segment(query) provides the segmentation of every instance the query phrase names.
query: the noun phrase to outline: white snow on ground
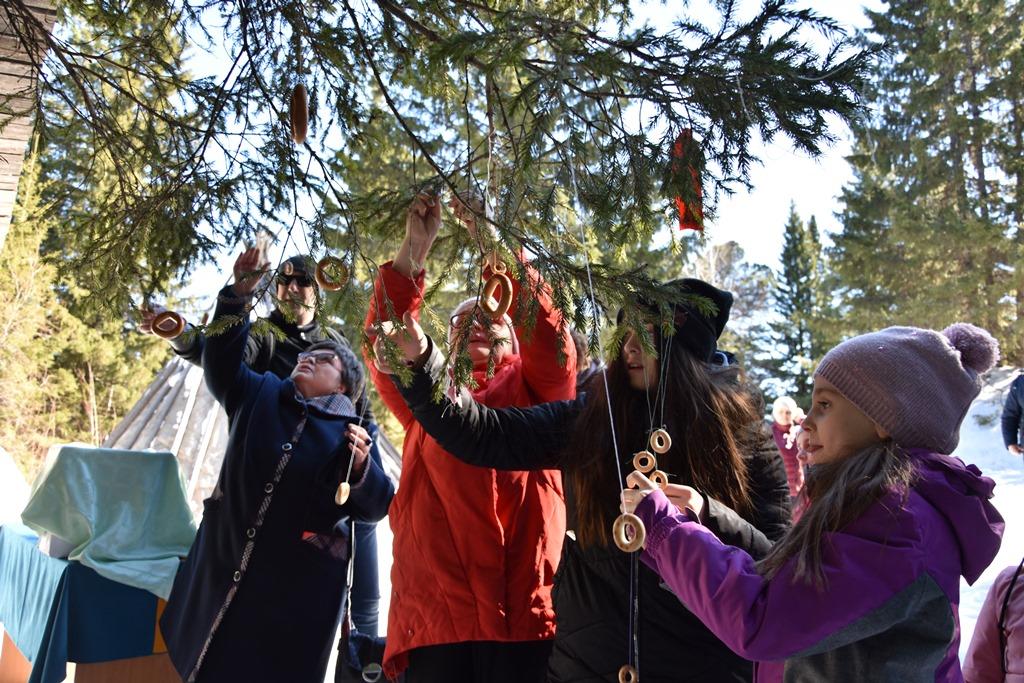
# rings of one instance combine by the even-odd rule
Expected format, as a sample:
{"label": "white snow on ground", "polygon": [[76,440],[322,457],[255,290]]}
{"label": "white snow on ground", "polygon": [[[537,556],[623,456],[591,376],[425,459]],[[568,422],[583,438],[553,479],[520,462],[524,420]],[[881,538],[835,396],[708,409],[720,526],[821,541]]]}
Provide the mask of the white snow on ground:
{"label": "white snow on ground", "polygon": [[993,502],[1007,522],[1001,548],[995,560],[974,585],[970,587],[962,580],[960,614],[962,635],[960,653],[962,660],[969,644],[978,614],[988,591],[998,573],[1009,564],[1016,566],[1024,555],[1024,500],[1024,464],[1019,456],[1013,456],[1003,448],[1000,421],[1003,402],[1010,383],[1018,375],[1015,368],[1000,368],[990,373],[985,386],[963,422],[959,447],[954,454],[966,462],[975,464],[987,475],[997,481]]}

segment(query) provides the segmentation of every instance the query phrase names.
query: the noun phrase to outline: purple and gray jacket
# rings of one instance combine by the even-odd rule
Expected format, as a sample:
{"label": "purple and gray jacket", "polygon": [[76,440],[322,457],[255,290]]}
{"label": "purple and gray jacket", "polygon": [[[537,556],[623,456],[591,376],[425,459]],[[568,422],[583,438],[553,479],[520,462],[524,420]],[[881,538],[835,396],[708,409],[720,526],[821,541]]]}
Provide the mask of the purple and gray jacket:
{"label": "purple and gray jacket", "polygon": [[756,681],[900,681],[963,681],[957,654],[960,638],[958,606],[960,575],[972,584],[996,556],[1004,527],[1003,518],[989,502],[995,482],[956,458],[919,450],[908,450],[918,475],[909,493],[894,491],[884,496],[843,530],[827,534],[822,545],[822,566],[827,583],[823,591],[794,576],[794,562],[790,561],[770,581],[762,578],[749,554],[724,544],[691,517],[680,513],[659,490],[648,495],[635,510],[648,531],[643,561],[656,570],[688,609],[737,654],[756,662]]}

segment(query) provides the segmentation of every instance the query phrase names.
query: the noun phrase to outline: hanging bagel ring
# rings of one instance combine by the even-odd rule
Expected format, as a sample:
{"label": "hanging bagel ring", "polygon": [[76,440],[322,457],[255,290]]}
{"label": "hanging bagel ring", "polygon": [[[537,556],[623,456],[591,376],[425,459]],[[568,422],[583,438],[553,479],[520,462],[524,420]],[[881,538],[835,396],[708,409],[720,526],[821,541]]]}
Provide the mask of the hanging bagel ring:
{"label": "hanging bagel ring", "polygon": [[659,469],[655,469],[650,475],[650,480],[660,488],[664,489],[669,482],[667,473]]}
{"label": "hanging bagel ring", "polygon": [[492,251],[487,255],[485,263],[491,270],[495,274],[507,274],[508,268],[501,259],[497,251]]}
{"label": "hanging bagel ring", "polygon": [[182,334],[185,330],[186,322],[184,318],[178,313],[171,311],[163,311],[155,316],[151,324],[151,328],[154,334],[164,339],[169,340],[174,339]]}
{"label": "hanging bagel ring", "polygon": [[328,256],[323,258],[317,263],[314,277],[316,282],[323,290],[330,291],[337,291],[343,288],[347,282],[349,277],[348,269],[345,264],[339,257]]}
{"label": "hanging bagel ring", "polygon": [[650,441],[651,450],[660,455],[669,451],[672,445],[672,441],[668,432],[664,429],[658,429],[651,434]]}
{"label": "hanging bagel ring", "polygon": [[619,683],[638,683],[639,679],[637,670],[631,665],[626,664],[619,669],[618,678]]}
{"label": "hanging bagel ring", "polygon": [[656,459],[654,455],[648,451],[644,450],[635,454],[633,460],[633,466],[636,471],[646,474],[657,467]]}
{"label": "hanging bagel ring", "polygon": [[[495,273],[489,278],[482,291],[479,304],[484,313],[492,318],[497,319],[505,315],[509,309],[512,299],[512,282],[505,274]],[[495,297],[496,291],[501,288],[500,300]]]}
{"label": "hanging bagel ring", "polygon": [[[642,548],[645,540],[645,529],[642,520],[634,514],[623,513],[616,518],[613,524],[613,539],[618,548],[625,552],[634,552]],[[628,533],[632,529],[632,538]]]}

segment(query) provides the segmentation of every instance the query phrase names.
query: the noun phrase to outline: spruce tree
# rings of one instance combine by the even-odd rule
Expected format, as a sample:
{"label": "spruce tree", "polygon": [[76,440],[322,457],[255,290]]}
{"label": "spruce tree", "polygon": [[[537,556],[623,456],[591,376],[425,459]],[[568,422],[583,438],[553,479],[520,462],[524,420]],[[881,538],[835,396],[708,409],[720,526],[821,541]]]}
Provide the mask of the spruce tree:
{"label": "spruce tree", "polygon": [[[834,237],[835,247],[829,252],[837,303],[832,323],[838,334],[851,334],[898,323],[940,328],[957,320],[969,320],[989,329],[999,338],[1005,357],[1021,359],[1018,248],[1012,239],[1019,230],[1020,195],[1014,189],[1021,149],[1014,131],[1018,115],[1019,76],[1009,76],[1008,67],[1021,51],[1008,34],[1019,36],[1020,10],[1018,4],[992,1],[967,5],[946,0],[892,2],[885,13],[869,13],[873,25],[866,39],[889,47],[885,57],[874,66],[868,100],[870,115],[855,125],[854,181],[843,190],[842,232]],[[1007,28],[1016,16],[1015,29]]]}
{"label": "spruce tree", "polygon": [[[834,22],[782,0],[767,2],[751,17],[740,18],[732,3],[716,3],[708,21],[687,17],[661,25],[636,25],[628,2],[416,2],[317,3],[295,0],[216,4],[83,2],[68,0],[61,12],[89,24],[89,38],[72,30],[52,38],[42,74],[42,111],[49,125],[63,125],[53,103],[62,101],[94,136],[75,153],[84,171],[106,156],[121,172],[104,199],[85,208],[72,197],[57,206],[92,213],[103,230],[89,233],[72,256],[87,285],[113,280],[118,289],[103,298],[123,305],[137,282],[158,289],[167,279],[163,264],[185,273],[214,247],[250,240],[259,227],[280,228],[319,256],[329,250],[372,268],[374,246],[397,232],[393,219],[415,189],[480,189],[489,199],[489,216],[507,249],[527,248],[576,297],[583,274],[576,245],[554,242],[553,223],[584,220],[589,242],[616,246],[647,239],[670,220],[675,195],[691,198],[697,192],[690,173],[672,173],[672,145],[682,129],[691,129],[703,156],[684,162],[698,173],[709,213],[719,192],[742,182],[755,159],[749,143],[754,131],[767,140],[781,134],[812,155],[829,141],[827,116],[851,117],[857,110],[856,90],[871,52],[854,49]],[[299,148],[288,139],[288,103],[294,85],[302,83],[308,91],[313,136]],[[613,302],[647,281],[627,270],[600,267],[594,272],[601,294]],[[184,69],[173,43],[215,56],[219,69],[193,76]],[[805,34],[824,33],[828,47],[819,52]],[[20,21],[24,0],[11,0],[12,20]],[[145,121],[149,134],[139,137],[135,121]],[[158,275],[138,278],[141,263]],[[174,97],[176,108],[164,109],[165,97]]]}
{"label": "spruce tree", "polygon": [[777,372],[785,390],[803,407],[809,404],[813,381],[812,376],[814,366],[823,350],[820,336],[815,324],[820,316],[821,294],[819,277],[822,270],[820,263],[820,241],[816,222],[813,216],[806,225],[797,213],[795,204],[791,204],[789,216],[786,223],[780,261],[781,265],[773,298],[774,309],[778,319],[772,326],[775,333]]}
{"label": "spruce tree", "polygon": [[61,229],[59,225],[38,218],[40,202],[46,193],[39,157],[33,154],[24,166],[11,228],[0,255],[5,267],[0,270],[0,382],[7,388],[0,397],[0,440],[30,478],[38,470],[47,448],[54,443],[77,441],[98,445],[137,400],[169,353],[163,343],[134,331],[120,315],[111,315],[104,310],[76,305],[83,292],[76,282],[60,276],[52,255],[43,255],[42,243]]}

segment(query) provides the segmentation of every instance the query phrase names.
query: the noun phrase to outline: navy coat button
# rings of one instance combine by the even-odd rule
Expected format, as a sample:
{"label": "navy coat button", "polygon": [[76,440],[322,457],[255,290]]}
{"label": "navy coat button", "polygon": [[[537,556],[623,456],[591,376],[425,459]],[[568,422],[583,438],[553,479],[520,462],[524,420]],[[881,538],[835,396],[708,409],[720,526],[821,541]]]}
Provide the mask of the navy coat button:
{"label": "navy coat button", "polygon": [[242,575],[241,571],[235,571],[233,575],[233,581],[237,583],[241,580],[242,576]]}

